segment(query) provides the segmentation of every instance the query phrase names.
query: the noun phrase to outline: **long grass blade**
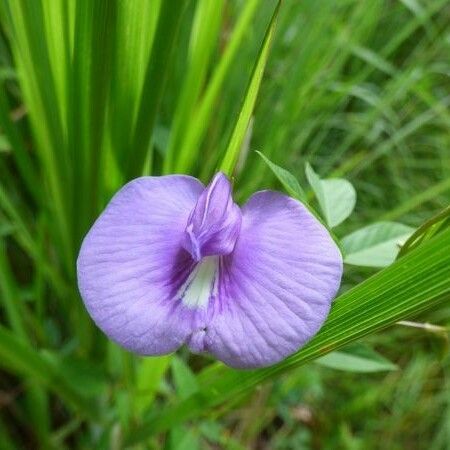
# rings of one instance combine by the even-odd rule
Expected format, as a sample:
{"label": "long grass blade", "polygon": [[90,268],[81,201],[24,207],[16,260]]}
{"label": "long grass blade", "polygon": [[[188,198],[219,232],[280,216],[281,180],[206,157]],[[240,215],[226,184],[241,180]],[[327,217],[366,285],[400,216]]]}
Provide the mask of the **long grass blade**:
{"label": "long grass blade", "polygon": [[132,153],[129,158],[126,173],[127,179],[141,175],[147,157],[151,158],[151,151],[150,147],[152,134],[167,78],[169,65],[175,44],[178,31],[186,4],[186,0],[179,1],[176,8],[171,2],[162,1],[155,38],[145,77],[131,145]]}
{"label": "long grass blade", "polygon": [[248,85],[243,103],[234,129],[232,134],[222,162],[220,167],[223,172],[231,176],[244,140],[254,107],[268,57],[271,44],[274,34],[276,21],[281,3],[279,0],[274,11],[271,21],[267,30],[256,62]]}
{"label": "long grass blade", "polygon": [[74,258],[73,254],[74,250],[71,241],[73,223],[71,194],[72,182],[69,159],[65,144],[64,128],[61,121],[61,112],[57,89],[46,39],[46,23],[42,0],[5,1],[5,19],[10,27],[12,48],[21,88],[30,113],[29,116],[37,146],[36,150],[42,166],[46,168],[45,173],[50,193],[49,206],[52,210],[56,221],[56,237],[59,241],[62,257],[67,270],[71,270]]}
{"label": "long grass blade", "polygon": [[[144,80],[152,48],[159,16],[161,0],[150,1],[144,0],[137,0],[130,2],[118,2],[116,20],[112,59],[111,88],[108,106],[108,146],[113,154],[106,154],[111,159],[105,167],[105,176],[103,181],[109,191],[114,191],[124,182],[124,171],[130,154],[133,131],[140,102]],[[114,176],[112,167],[116,168],[117,176]],[[107,192],[108,199],[112,192]],[[147,103],[153,100],[147,98]]]}
{"label": "long grass blade", "polygon": [[68,114],[66,121],[68,132],[68,151],[73,162],[73,175],[77,182],[77,187],[73,191],[73,201],[74,209],[77,213],[74,217],[75,232],[73,236],[73,246],[76,251],[82,238],[98,212],[101,195],[100,190],[101,178],[100,174],[104,144],[104,128],[106,116],[107,95],[109,91],[111,67],[112,38],[115,34],[116,12],[115,2],[92,2],[88,0],[80,0],[76,2],[74,27],[77,38],[74,42],[72,59],[69,64],[70,76],[66,82],[68,93]]}
{"label": "long grass blade", "polygon": [[207,73],[208,64],[214,50],[219,32],[219,28],[221,21],[223,8],[224,4],[223,0],[212,2],[208,0],[200,0],[198,3],[190,37],[188,61],[189,66],[174,116],[173,124],[170,131],[170,139],[169,144],[164,162],[164,172],[169,173],[173,170],[175,157],[179,148],[181,149],[183,138],[189,130],[197,101]]}
{"label": "long grass blade", "polygon": [[178,151],[174,162],[173,171],[179,173],[189,172],[198,158],[200,150],[200,145],[207,132],[212,117],[214,113],[214,106],[218,98],[224,83],[237,54],[239,48],[244,38],[250,27],[258,7],[260,4],[260,0],[248,0],[237,22],[232,35],[224,53],[208,84],[200,103],[197,107],[184,136],[181,141],[182,145]]}

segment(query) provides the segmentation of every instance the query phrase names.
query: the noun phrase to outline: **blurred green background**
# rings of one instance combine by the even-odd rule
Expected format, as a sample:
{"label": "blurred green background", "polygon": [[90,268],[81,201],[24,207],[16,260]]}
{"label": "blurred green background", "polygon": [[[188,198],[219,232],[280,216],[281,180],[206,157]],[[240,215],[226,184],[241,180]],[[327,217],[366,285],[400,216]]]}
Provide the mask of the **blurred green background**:
{"label": "blurred green background", "polygon": [[[450,450],[450,358],[448,352],[449,302],[442,303],[404,325],[395,325],[358,342],[384,356],[384,362],[372,369],[365,359],[333,368],[314,362],[273,375],[212,406],[193,396],[209,378],[220,378],[222,369],[207,358],[181,351],[175,356],[138,359],[116,347],[94,327],[77,293],[74,265],[81,239],[113,193],[127,180],[142,174],[190,173],[207,183],[225,154],[277,2],[272,0],[1,0],[0,14],[0,449],[122,449],[134,440],[133,448],[182,450],[211,449],[409,449]],[[345,177],[355,185],[358,198],[354,214],[335,230],[338,237],[378,220],[394,220],[416,227],[448,205],[450,192],[450,6],[448,0],[285,0],[281,5],[262,83],[234,172],[236,197],[241,202],[257,189],[283,189],[255,149],[294,174],[305,189],[304,162],[309,161],[320,175]],[[347,266],[342,293],[364,281],[378,270]],[[156,428],[140,434],[164,406],[180,403],[185,410],[169,410]]]}

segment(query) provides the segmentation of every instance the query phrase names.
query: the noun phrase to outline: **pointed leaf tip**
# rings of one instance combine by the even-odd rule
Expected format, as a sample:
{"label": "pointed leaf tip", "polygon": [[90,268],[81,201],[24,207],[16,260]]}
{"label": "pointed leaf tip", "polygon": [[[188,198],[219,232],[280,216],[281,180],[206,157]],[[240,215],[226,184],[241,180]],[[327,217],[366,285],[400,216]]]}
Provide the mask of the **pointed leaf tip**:
{"label": "pointed leaf tip", "polygon": [[260,156],[277,178],[280,182],[288,194],[293,197],[303,202],[307,199],[304,191],[295,176],[285,169],[275,164],[268,159],[262,152],[256,151],[256,153]]}
{"label": "pointed leaf tip", "polygon": [[351,215],[356,203],[356,192],[352,184],[347,180],[339,178],[321,179],[314,171],[310,164],[306,162],[305,169],[305,174],[310,185],[313,190],[327,224],[330,228],[334,228]]}

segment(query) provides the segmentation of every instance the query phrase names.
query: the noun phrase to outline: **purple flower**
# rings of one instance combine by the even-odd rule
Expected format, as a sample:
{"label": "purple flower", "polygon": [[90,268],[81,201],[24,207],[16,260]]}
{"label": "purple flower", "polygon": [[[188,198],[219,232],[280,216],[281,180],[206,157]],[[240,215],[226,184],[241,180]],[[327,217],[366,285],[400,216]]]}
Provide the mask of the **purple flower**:
{"label": "purple flower", "polygon": [[125,185],[114,197],[84,239],[77,262],[79,288],[89,313],[97,324],[110,338],[130,351],[145,355],[159,355],[173,352],[185,343],[193,352],[208,352],[234,368],[253,368],[274,364],[299,349],[318,331],[325,319],[340,283],[342,272],[342,256],[328,232],[300,202],[278,192],[262,191],[254,194],[241,209],[232,199],[230,182],[224,174],[218,173],[206,188],[196,178],[180,175],[138,178]]}

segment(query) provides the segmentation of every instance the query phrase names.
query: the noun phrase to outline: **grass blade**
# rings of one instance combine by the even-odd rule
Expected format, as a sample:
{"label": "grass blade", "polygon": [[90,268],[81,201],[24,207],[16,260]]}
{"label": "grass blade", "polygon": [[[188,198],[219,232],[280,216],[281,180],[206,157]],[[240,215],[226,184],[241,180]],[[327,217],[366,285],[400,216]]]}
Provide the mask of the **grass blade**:
{"label": "grass blade", "polygon": [[253,111],[264,71],[268,58],[270,48],[275,30],[276,21],[281,3],[279,0],[276,7],[259,52],[259,54],[252,73],[235,127],[232,134],[222,162],[220,168],[225,174],[232,175],[239,153],[245,138],[246,133]]}
{"label": "grass blade", "polygon": [[53,74],[50,53],[45,36],[47,36],[43,0],[32,1],[28,0],[5,1],[5,20],[10,27],[12,49],[19,77],[20,85],[29,113],[30,120],[36,144],[36,148],[41,164],[45,169],[44,174],[48,183],[50,195],[50,204],[55,217],[56,233],[66,269],[70,271],[72,267],[74,251],[71,240],[73,223],[72,216],[72,179],[68,154],[66,150],[64,130],[61,120],[61,113],[54,73]]}
{"label": "grass blade", "polygon": [[66,119],[68,130],[68,150],[73,162],[73,175],[79,186],[73,191],[74,210],[78,213],[74,216],[75,222],[75,232],[73,236],[73,245],[76,252],[81,240],[98,211],[100,196],[100,170],[104,145],[103,141],[107,95],[110,83],[111,37],[115,35],[115,19],[116,11],[114,2],[92,2],[88,0],[77,0],[75,8],[75,33],[77,37],[74,43],[73,56],[69,66],[71,75],[67,85],[69,104],[68,115]]}
{"label": "grass blade", "polygon": [[[109,133],[108,138],[112,154],[107,154],[121,170],[125,168],[129,155],[133,132],[140,101],[143,85],[157,26],[161,3],[161,0],[155,0],[150,2],[146,0],[138,0],[130,2],[117,2],[117,8],[115,40],[113,44],[111,87],[108,109],[108,125]],[[115,191],[122,182],[121,177],[122,173],[117,168],[118,177],[111,177],[111,167],[106,167],[107,176],[103,179],[109,191]],[[108,199],[111,192],[107,192]]]}
{"label": "grass blade", "polygon": [[182,145],[182,141],[188,130],[200,92],[206,76],[208,67],[208,63],[211,57],[218,38],[224,3],[223,0],[212,2],[208,0],[200,0],[197,5],[194,21],[191,32],[189,50],[189,66],[179,99],[177,105],[172,126],[170,132],[170,139],[167,154],[164,160],[164,173],[171,173],[174,163],[174,159],[177,151]]}
{"label": "grass blade", "polygon": [[3,82],[0,86],[0,123],[7,137],[12,149],[13,149],[12,154],[14,158],[25,186],[26,186],[28,191],[36,202],[39,203],[41,196],[41,191],[36,174],[36,170],[34,166],[20,134],[10,117],[10,109],[6,93],[6,89]]}
{"label": "grass blade", "polygon": [[7,317],[10,327],[19,338],[25,341],[27,340],[27,334],[24,323],[24,314],[22,301],[19,297],[12,271],[7,257],[5,245],[3,239],[0,239],[0,288],[1,302]]}
{"label": "grass blade", "polygon": [[168,74],[169,64],[176,40],[177,33],[187,1],[183,0],[175,7],[171,2],[162,1],[161,8],[155,38],[146,72],[143,88],[131,145],[132,154],[128,160],[128,166],[126,172],[127,179],[133,178],[142,174],[144,164],[149,152],[149,148],[152,134]]}
{"label": "grass blade", "polygon": [[369,373],[397,370],[398,366],[387,359],[369,347],[357,344],[355,345],[351,345],[339,351],[332,352],[316,360],[315,363],[321,366],[348,372],[361,373]]}
{"label": "grass blade", "polygon": [[243,40],[246,33],[250,27],[258,7],[260,4],[260,0],[248,0],[236,25],[229,43],[207,87],[203,97],[195,112],[195,115],[190,124],[182,141],[183,144],[178,153],[173,167],[175,172],[183,173],[189,172],[193,165],[199,154],[201,142],[205,135],[214,112],[214,105],[218,98],[224,83],[236,56],[238,50]]}
{"label": "grass blade", "polygon": [[4,327],[0,325],[0,366],[7,371],[32,379],[34,383],[38,383],[50,389],[73,406],[86,417],[96,419],[96,411],[91,402],[70,384],[70,381],[65,378],[63,374],[59,372],[56,365],[25,343]]}

